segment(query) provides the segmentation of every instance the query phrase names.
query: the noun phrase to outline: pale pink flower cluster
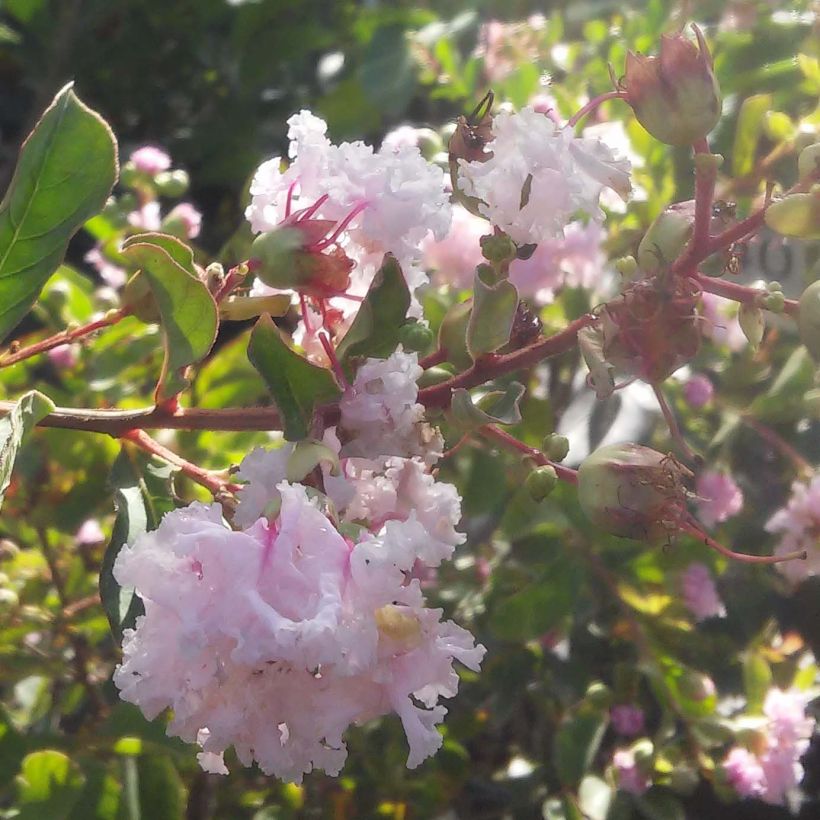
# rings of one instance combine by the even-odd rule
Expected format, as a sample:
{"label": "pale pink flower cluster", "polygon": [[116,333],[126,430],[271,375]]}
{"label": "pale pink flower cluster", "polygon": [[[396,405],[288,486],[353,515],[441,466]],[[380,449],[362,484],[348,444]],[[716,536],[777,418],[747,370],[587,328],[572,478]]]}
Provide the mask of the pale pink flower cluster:
{"label": "pale pink flower cluster", "polygon": [[481,199],[480,210],[492,223],[505,231],[518,243],[535,243],[560,236],[573,215],[580,210],[595,219],[603,219],[598,199],[604,187],[612,188],[624,198],[630,193],[630,163],[624,159],[618,159],[606,145],[597,139],[575,137],[571,128],[560,128],[547,116],[526,107],[517,113],[499,112],[493,120],[493,139],[486,148],[493,155],[483,162],[459,160],[458,186],[464,193]]}
{"label": "pale pink flower cluster", "polygon": [[289,118],[290,164],[283,172],[281,157],[268,160],[259,167],[250,186],[251,202],[245,213],[255,233],[272,230],[285,218],[289,196],[294,211],[312,205],[324,195],[328,197],[316,213],[316,218],[341,221],[357,208],[363,208],[345,233],[345,252],[364,267],[371,278],[384,253],[393,253],[402,265],[412,288],[425,281],[418,267],[420,245],[430,232],[439,239],[446,235],[450,225],[450,209],[443,171],[425,160],[416,146],[401,144],[376,151],[360,141],[333,145],[326,135],[327,123],[307,111],[303,111]]}
{"label": "pale pink flower cluster", "polygon": [[542,33],[546,27],[546,18],[540,14],[533,14],[526,21],[512,22],[504,22],[497,20],[491,20],[482,24],[479,34],[479,40],[474,55],[483,58],[485,76],[492,83],[498,83],[523,64],[530,63],[538,59],[542,51],[541,46]]}
{"label": "pale pink flower cluster", "polygon": [[408,577],[417,563],[434,566],[453,549],[431,549],[434,540],[412,510],[406,520],[390,520],[376,532],[367,531],[355,542],[342,535],[323,509],[320,495],[312,498],[303,486],[282,481],[275,487],[281,509],[273,521],[262,517],[241,531],[230,530],[217,506],[196,504],[167,514],[156,531],[144,535],[118,555],[114,575],[121,584],[135,587],[145,603],[145,613],[123,639],[123,661],[113,676],[123,699],[138,705],[150,720],[167,708],[173,710],[168,732],[201,747],[200,764],[209,771],[226,773],[222,754],[232,745],[244,766],[256,762],[265,773],[296,782],[315,768],[337,775],[347,757],[343,734],[350,725],[397,712],[409,742],[408,767],[414,767],[438,750],[443,739],[435,727],[447,712],[438,699],[455,695],[458,687],[455,659],[477,671],[484,651],[466,630],[441,618],[441,611],[425,607],[419,582]]}
{"label": "pale pink flower cluster", "polygon": [[725,473],[714,471],[705,471],[698,476],[695,490],[697,497],[698,515],[702,523],[709,528],[725,521],[739,513],[743,505],[743,493],[731,476]]}
{"label": "pale pink flower cluster", "polygon": [[423,374],[416,353],[405,353],[400,347],[387,360],[369,358],[359,367],[353,383],[341,398],[339,430],[343,442],[342,455],[375,458],[392,455],[403,456],[419,456],[431,463],[440,455],[443,443],[439,434],[423,422],[424,408],[417,402],[418,392],[417,379]]}
{"label": "pale pink flower cluster", "polygon": [[619,734],[625,737],[633,737],[643,732],[645,723],[643,710],[641,708],[631,704],[617,704],[610,709],[610,719],[613,729]]}
{"label": "pale pink flower cluster", "polygon": [[687,567],[680,579],[683,603],[699,622],[714,617],[725,617],[726,613],[725,606],[719,595],[713,578],[708,568],[702,563],[694,562]]}
{"label": "pale pink flower cluster", "polygon": [[727,778],[740,797],[757,797],[771,804],[784,804],[788,793],[799,784],[803,776],[803,769],[799,761],[807,749],[815,727],[815,719],[806,715],[807,695],[795,689],[785,690],[774,688],[768,692],[763,705],[764,724],[761,730],[765,736],[761,749],[753,752],[743,747],[733,747],[724,760],[723,765]]}
{"label": "pale pink flower cluster", "polygon": [[778,510],[765,525],[769,532],[780,534],[780,541],[774,553],[780,555],[796,550],[807,550],[808,558],[804,561],[789,561],[777,564],[778,569],[794,582],[798,582],[809,576],[820,574],[820,476],[814,476],[809,483],[795,482],[792,487],[791,495],[785,507]]}
{"label": "pale pink flower cluster", "polygon": [[714,394],[714,387],[710,379],[704,375],[695,373],[683,384],[683,391],[686,402],[692,407],[696,409],[700,409],[710,402]]}
{"label": "pale pink flower cluster", "polygon": [[168,170],[171,165],[171,158],[166,152],[156,146],[146,145],[137,149],[130,155],[129,160],[134,166],[136,170],[151,176],[155,176],[161,172]]}
{"label": "pale pink flower cluster", "polygon": [[647,791],[651,784],[649,777],[638,764],[633,749],[619,749],[614,753],[612,762],[617,774],[618,785],[621,790],[636,795],[640,795]]}

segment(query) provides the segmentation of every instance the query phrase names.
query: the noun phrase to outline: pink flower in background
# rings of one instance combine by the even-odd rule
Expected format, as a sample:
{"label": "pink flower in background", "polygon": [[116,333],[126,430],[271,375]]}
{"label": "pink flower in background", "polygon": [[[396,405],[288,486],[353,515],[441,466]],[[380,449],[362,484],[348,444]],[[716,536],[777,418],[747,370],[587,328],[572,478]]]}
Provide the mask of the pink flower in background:
{"label": "pink flower in background", "polygon": [[684,604],[695,617],[698,622],[713,617],[725,617],[726,613],[725,606],[720,598],[713,578],[709,570],[704,564],[695,562],[689,565],[681,577],[681,588]]}
{"label": "pink flower in background", "polygon": [[104,542],[107,539],[97,519],[87,519],[80,527],[75,535],[75,540],[78,545],[93,545]]}
{"label": "pink flower in background", "polygon": [[133,227],[143,231],[158,231],[161,226],[161,220],[160,203],[156,200],[152,200],[147,202],[139,208],[128,214],[127,219],[129,224]]}
{"label": "pink flower in background", "polygon": [[722,763],[728,780],[739,796],[744,797],[759,797],[765,792],[765,774],[758,758],[748,750],[742,747],[733,747]]}
{"label": "pink flower in background", "polygon": [[132,153],[129,159],[134,165],[138,171],[153,176],[170,168],[171,164],[171,159],[169,155],[161,149],[155,146],[147,145],[139,148]]}
{"label": "pink flower in background", "polygon": [[554,298],[556,292],[564,286],[593,288],[600,283],[603,277],[606,258],[601,248],[604,232],[598,223],[591,221],[585,225],[580,222],[573,222],[566,226],[561,237],[540,241],[531,257],[525,260],[514,260],[510,266],[510,279],[516,286],[522,296],[530,298],[539,304],[549,304]]}
{"label": "pink flower in background", "polygon": [[799,785],[804,773],[800,760],[807,749],[816,725],[814,718],[806,714],[806,706],[810,696],[805,692],[794,689],[784,690],[772,688],[767,693],[763,706],[765,721],[760,730],[765,733],[764,747],[754,752],[742,747],[734,747],[722,762],[729,781],[740,796],[758,797],[769,803],[784,805],[789,792]]}
{"label": "pink flower in background", "polygon": [[475,268],[484,261],[480,245],[480,237],[492,233],[492,226],[484,219],[471,213],[461,206],[454,206],[452,223],[448,235],[440,240],[430,237],[423,243],[423,265],[426,269],[434,271],[433,278],[438,285],[447,284],[456,288],[472,288]]}
{"label": "pink flower in background", "polygon": [[78,355],[78,345],[74,344],[63,344],[48,350],[46,355],[51,363],[58,369],[69,369],[75,366],[79,360]]}
{"label": "pink flower in background", "polygon": [[713,471],[706,471],[699,475],[696,482],[696,494],[698,498],[698,516],[707,529],[719,524],[738,514],[743,506],[743,493],[729,474]]}
{"label": "pink flower in background", "polygon": [[613,756],[613,765],[617,772],[619,789],[635,795],[640,795],[646,792],[651,784],[647,775],[643,773],[637,764],[633,750],[619,749]]}
{"label": "pink flower in background", "polygon": [[508,23],[497,20],[491,20],[482,24],[479,34],[479,41],[474,55],[483,58],[485,76],[492,83],[500,82],[523,64],[537,61],[540,55],[540,46],[539,41],[541,32],[545,30],[546,20],[542,14],[533,14],[525,21]]}
{"label": "pink flower in background", "polygon": [[626,737],[631,737],[640,734],[644,728],[644,714],[642,709],[631,704],[619,704],[612,707],[610,711],[610,718],[613,729],[619,734]]}
{"label": "pink flower in background", "polygon": [[710,402],[714,394],[714,387],[710,379],[704,375],[700,374],[694,374],[684,383],[683,390],[685,399],[690,406],[696,409],[701,408]]}
{"label": "pink flower in background", "polygon": [[791,580],[796,583],[809,576],[820,574],[820,476],[815,476],[809,483],[795,482],[792,487],[791,495],[786,506],[777,511],[766,524],[767,531],[780,534],[780,541],[774,553],[780,555],[796,550],[806,549],[808,557],[805,561],[788,561],[776,565],[779,570]]}
{"label": "pink flower in background", "polygon": [[170,222],[177,221],[182,223],[187,238],[194,239],[199,235],[202,221],[202,214],[189,202],[182,202],[175,206],[168,214],[162,222]]}
{"label": "pink flower in background", "polygon": [[128,279],[126,270],[112,262],[102,253],[100,246],[96,246],[87,252],[84,257],[84,260],[95,268],[105,283],[112,288],[117,289],[123,286]]}

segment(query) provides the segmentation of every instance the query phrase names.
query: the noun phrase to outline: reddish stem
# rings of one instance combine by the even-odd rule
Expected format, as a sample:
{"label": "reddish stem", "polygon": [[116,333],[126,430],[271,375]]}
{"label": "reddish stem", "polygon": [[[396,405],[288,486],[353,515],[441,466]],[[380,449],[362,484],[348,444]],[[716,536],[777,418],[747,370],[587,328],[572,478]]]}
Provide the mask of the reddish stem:
{"label": "reddish stem", "polygon": [[652,387],[669,430],[671,438],[679,447],[685,458],[690,461],[695,462],[702,460],[689,446],[685,440],[673,411],[668,402],[659,385],[653,383]]}
{"label": "reddish stem", "polygon": [[241,263],[228,271],[220,288],[214,296],[214,301],[219,304],[243,281],[249,272],[250,268],[248,263]]}
{"label": "reddish stem", "polygon": [[746,563],[769,565],[794,560],[806,560],[808,551],[802,550],[795,551],[779,556],[762,556],[740,553],[730,550],[701,530],[696,522],[692,520],[681,524],[680,531],[702,541],[708,546],[728,558]]}
{"label": "reddish stem", "polygon": [[26,347],[20,349],[13,353],[0,357],[0,367],[6,367],[59,346],[70,343],[103,328],[114,325],[130,313],[126,308],[107,313],[104,317],[88,323],[72,330],[66,330]]}
{"label": "reddish stem", "polygon": [[626,94],[620,91],[610,91],[597,96],[586,103],[581,109],[571,116],[567,123],[567,127],[571,128],[575,127],[582,118],[596,109],[603,103],[609,100],[616,99],[626,98]]}
{"label": "reddish stem", "polygon": [[489,425],[480,429],[481,436],[497,442],[508,448],[521,453],[532,459],[542,466],[550,466],[554,468],[559,479],[572,484],[577,484],[577,471],[547,458],[540,450],[530,447],[502,429],[494,425]]}
{"label": "reddish stem", "polygon": [[333,372],[339,385],[346,391],[350,386],[327,331],[323,330],[318,332],[317,336],[329,360]]}
{"label": "reddish stem", "polygon": [[147,434],[143,429],[132,429],[121,434],[121,438],[132,442],[146,452],[150,453],[179,468],[181,472],[196,482],[205,487],[215,496],[228,492],[235,492],[241,489],[239,485],[228,482],[211,472],[190,462],[162,445]]}
{"label": "reddish stem", "polygon": [[419,365],[424,369],[428,369],[441,363],[447,360],[447,351],[441,348],[440,348],[419,361]]}
{"label": "reddish stem", "polygon": [[[695,278],[703,290],[743,304],[751,304],[762,307],[761,300],[768,293],[763,290],[746,286],[730,281],[697,274]],[[784,313],[796,317],[799,312],[799,301],[790,299],[784,299]]]}

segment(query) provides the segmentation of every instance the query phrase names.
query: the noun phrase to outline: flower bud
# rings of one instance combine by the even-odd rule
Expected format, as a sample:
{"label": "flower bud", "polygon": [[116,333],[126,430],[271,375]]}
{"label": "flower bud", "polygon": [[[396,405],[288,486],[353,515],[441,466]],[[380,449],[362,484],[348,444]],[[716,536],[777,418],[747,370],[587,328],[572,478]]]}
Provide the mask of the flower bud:
{"label": "flower bud", "polygon": [[426,325],[419,322],[409,322],[399,327],[398,339],[400,343],[406,351],[421,353],[428,351],[434,340],[434,335],[432,330]]}
{"label": "flower bud", "polygon": [[820,185],[815,185],[808,193],[794,193],[770,205],[765,212],[765,221],[770,228],[782,235],[807,240],[820,239]]}
{"label": "flower bud", "polygon": [[497,234],[488,234],[480,238],[480,244],[483,256],[490,262],[496,264],[508,263],[516,259],[517,250],[517,246],[506,233],[501,233]]}
{"label": "flower bud", "polygon": [[801,340],[815,361],[820,363],[820,279],[809,286],[802,295],[799,301],[798,328]]}
{"label": "flower bud", "polygon": [[801,152],[798,158],[798,175],[800,179],[807,179],[811,174],[820,175],[820,141],[804,148]]}
{"label": "flower bud", "polygon": [[569,441],[567,437],[552,433],[545,437],[542,446],[543,451],[551,461],[560,462],[565,459],[569,451]]}
{"label": "flower bud", "polygon": [[754,304],[744,303],[739,307],[738,318],[738,322],[752,349],[756,350],[759,346],[762,340],[765,330],[765,317],[763,311]]}
{"label": "flower bud", "polygon": [[179,169],[161,172],[155,178],[155,183],[158,191],[161,195],[172,198],[178,198],[185,194],[189,187],[190,182],[188,173],[183,170]]}
{"label": "flower bud", "polygon": [[624,443],[605,446],[595,451],[582,463],[578,472],[578,496],[581,507],[592,523],[611,534],[651,542],[669,539],[687,517],[686,503],[688,494],[684,486],[684,479],[691,478],[692,473],[673,457],[640,445]]}
{"label": "flower bud", "polygon": [[721,95],[714,73],[711,55],[699,27],[693,26],[697,40],[697,46],[681,34],[662,36],[659,57],[649,57],[628,52],[623,89],[638,120],[650,134],[662,142],[672,145],[690,145],[707,135],[718,122],[721,112]]}
{"label": "flower bud", "polygon": [[355,263],[338,247],[325,251],[312,250],[311,246],[332,229],[335,223],[328,220],[306,220],[295,225],[280,227],[257,236],[252,245],[250,257],[257,262],[254,273],[267,285],[282,289],[290,289],[324,298],[346,292],[350,282],[350,273]]}
{"label": "flower bud", "polygon": [[556,486],[558,481],[557,473],[553,467],[548,465],[538,467],[530,472],[525,482],[526,489],[534,501],[539,503],[549,496]]}
{"label": "flower bud", "polygon": [[425,370],[421,377],[417,381],[419,388],[424,388],[445,382],[452,378],[455,374],[455,368],[446,363],[431,367]]}
{"label": "flower bud", "polygon": [[680,255],[692,235],[694,218],[694,200],[671,204],[653,222],[640,242],[637,255],[637,261],[642,271],[649,274],[655,273],[668,266]]}

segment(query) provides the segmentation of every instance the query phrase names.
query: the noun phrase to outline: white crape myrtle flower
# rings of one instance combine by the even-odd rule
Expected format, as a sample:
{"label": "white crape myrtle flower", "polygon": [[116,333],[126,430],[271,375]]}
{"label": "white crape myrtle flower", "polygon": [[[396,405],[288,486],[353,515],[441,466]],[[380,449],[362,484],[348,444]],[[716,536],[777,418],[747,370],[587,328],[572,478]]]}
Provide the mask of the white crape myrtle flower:
{"label": "white crape myrtle flower", "polygon": [[807,550],[807,561],[787,561],[777,565],[778,569],[794,583],[798,583],[808,577],[820,574],[820,542],[817,537],[820,532],[820,476],[814,476],[809,482],[796,481],[792,486],[790,498],[785,506],[776,511],[766,524],[767,531],[779,534],[780,540],[774,554],[781,555],[798,550]]}
{"label": "white crape myrtle flower", "polygon": [[360,365],[353,383],[340,400],[340,428],[348,438],[341,451],[342,456],[373,458],[395,455],[405,457],[419,456],[431,463],[441,455],[443,444],[440,434],[424,422],[424,407],[417,402],[418,392],[417,380],[423,373],[416,353],[405,353],[400,346],[388,359],[370,358]]}
{"label": "white crape myrtle flower", "polygon": [[235,525],[244,528],[250,527],[258,518],[265,516],[266,512],[274,502],[278,501],[279,497],[276,487],[286,477],[288,460],[293,452],[294,444],[286,443],[276,449],[265,449],[257,447],[245,456],[235,477],[245,483],[238,495],[238,502],[233,518]]}
{"label": "white crape myrtle flower", "polygon": [[274,229],[285,217],[289,195],[294,211],[312,205],[324,195],[328,197],[314,216],[321,219],[342,220],[358,207],[362,213],[354,219],[347,232],[346,253],[358,261],[365,255],[374,255],[380,260],[384,253],[394,253],[402,266],[417,266],[420,260],[420,246],[429,233],[441,240],[447,235],[451,217],[444,172],[424,159],[416,146],[406,145],[377,151],[359,141],[334,146],[326,136],[326,122],[304,110],[288,119],[290,166],[282,172],[282,159],[278,157],[261,164],[250,187],[251,199],[246,215],[255,233]]}
{"label": "white crape myrtle flower", "polygon": [[535,243],[559,237],[574,214],[581,211],[598,220],[604,218],[598,200],[604,187],[611,188],[626,199],[630,191],[630,163],[625,159],[618,159],[606,145],[597,139],[576,137],[571,128],[558,126],[547,116],[525,106],[519,113],[498,112],[492,124],[493,140],[485,146],[490,157],[483,161],[459,160],[460,170],[458,184],[463,193],[481,200],[479,210],[495,225],[504,230],[517,243]]}
{"label": "white crape myrtle flower", "polygon": [[[442,738],[436,727],[447,712],[438,699],[455,695],[459,684],[454,659],[477,671],[485,651],[464,628],[441,620],[442,611],[426,608],[418,582],[407,577],[414,564],[427,561],[430,538],[413,514],[405,521],[389,521],[377,534],[367,533],[357,544],[342,536],[303,486],[281,482],[274,488],[281,498],[281,512],[272,522],[262,517],[241,532],[229,529],[216,505],[195,504],[166,514],[157,530],[142,536],[119,554],[113,571],[119,583],[135,587],[145,603],[145,613],[123,637],[123,661],[113,676],[124,700],[137,704],[150,720],[168,707],[174,712],[167,731],[201,747],[200,764],[206,771],[226,773],[223,752],[232,745],[244,766],[256,761],[264,772],[297,782],[315,767],[337,775],[347,757],[343,735],[348,726],[396,711],[401,719],[409,742],[408,767],[416,766],[440,747]],[[258,454],[247,467],[259,477],[267,470]]]}

